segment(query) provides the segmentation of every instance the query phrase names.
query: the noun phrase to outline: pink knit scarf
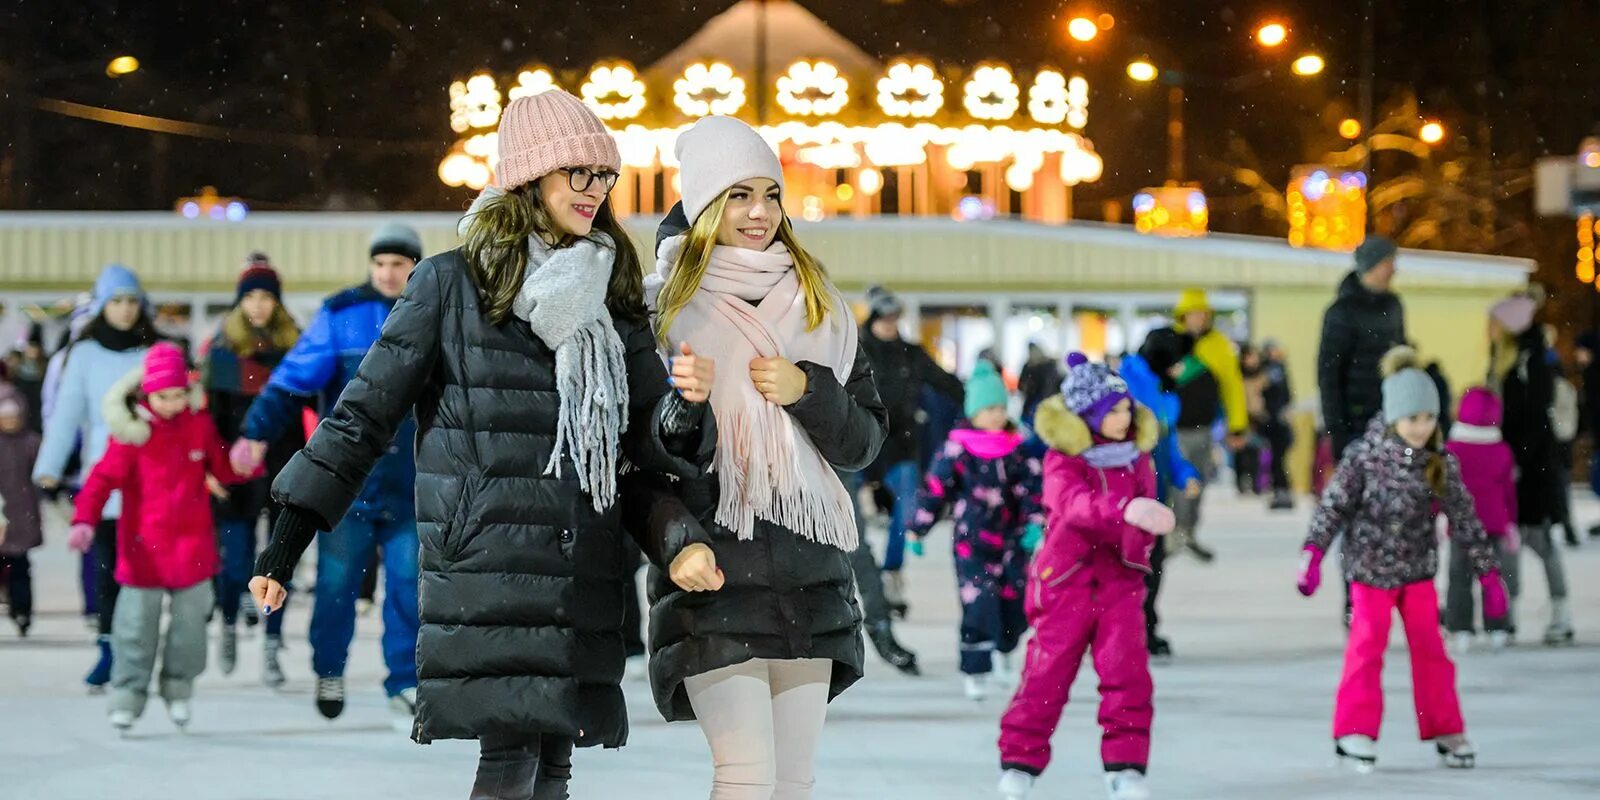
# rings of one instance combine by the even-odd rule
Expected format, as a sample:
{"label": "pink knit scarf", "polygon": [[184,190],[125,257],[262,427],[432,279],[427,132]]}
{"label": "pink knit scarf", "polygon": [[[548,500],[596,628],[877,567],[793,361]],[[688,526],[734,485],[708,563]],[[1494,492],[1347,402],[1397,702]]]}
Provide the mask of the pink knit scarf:
{"label": "pink knit scarf", "polygon": [[[849,380],[858,339],[848,306],[835,289],[832,308],[820,327],[807,331],[806,307],[789,250],[780,242],[763,251],[716,245],[698,290],[673,321],[666,338],[673,353],[686,340],[695,354],[715,359],[716,371],[710,399],[718,427],[718,446],[713,468],[719,478],[720,496],[714,520],[744,539],[753,539],[756,518],[772,522],[813,541],[853,551],[858,541],[852,503],[832,466],[819,454],[809,436],[782,407],[772,404],[757,391],[749,375],[749,363],[756,358],[782,357],[796,363],[808,361],[830,369],[842,385]],[[655,274],[647,279],[647,297],[652,301],[674,265],[682,236],[662,242]]]}

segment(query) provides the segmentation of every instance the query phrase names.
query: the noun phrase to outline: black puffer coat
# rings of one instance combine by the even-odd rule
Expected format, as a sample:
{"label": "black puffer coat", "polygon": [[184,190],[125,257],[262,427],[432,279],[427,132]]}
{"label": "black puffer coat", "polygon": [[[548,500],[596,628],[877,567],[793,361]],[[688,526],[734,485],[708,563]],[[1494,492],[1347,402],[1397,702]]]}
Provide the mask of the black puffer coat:
{"label": "black puffer coat", "polygon": [[870,326],[862,326],[859,336],[860,346],[870,361],[872,373],[876,376],[879,394],[888,414],[888,438],[870,471],[874,478],[879,478],[894,464],[904,461],[917,461],[920,455],[918,415],[922,390],[926,385],[959,405],[964,398],[964,388],[960,380],[942,368],[919,346],[899,338],[889,341],[880,340],[871,333]]}
{"label": "black puffer coat", "polygon": [[1336,301],[1325,311],[1318,360],[1318,382],[1325,425],[1338,449],[1362,436],[1369,421],[1382,407],[1382,379],[1378,367],[1383,355],[1406,340],[1403,308],[1398,297],[1391,293],[1374,293],[1364,286],[1353,271],[1341,283]]}
{"label": "black puffer coat", "polygon": [[1490,376],[1491,383],[1498,386],[1504,406],[1502,435],[1513,452],[1517,467],[1518,523],[1524,525],[1540,525],[1554,522],[1556,513],[1563,503],[1560,493],[1567,491],[1557,468],[1558,445],[1550,416],[1554,400],[1554,373],[1547,359],[1547,350],[1541,328],[1536,325],[1516,338],[1517,350],[1515,362],[1504,376]]}
{"label": "black puffer coat", "polygon": [[[690,516],[623,498],[604,513],[595,513],[569,461],[559,478],[543,474],[554,446],[558,414],[553,352],[518,318],[493,327],[486,321],[459,250],[423,260],[334,411],[274,483],[275,500],[312,512],[326,522],[339,520],[360,491],[368,470],[389,447],[395,429],[414,407],[418,430],[416,500],[421,559],[418,709],[413,735],[417,741],[540,733],[570,736],[581,746],[620,747],[626,740],[627,720],[621,689],[624,653],[621,625],[634,569],[623,549],[624,510],[657,536],[643,546],[665,564],[692,538],[705,538]],[[641,472],[699,476],[714,450],[714,426],[706,416],[699,437],[680,448],[689,458],[674,457],[656,434],[668,384],[648,327],[619,320],[615,325],[626,347],[631,412],[623,453]]]}
{"label": "black puffer coat", "polygon": [[[740,540],[736,533],[713,522],[720,488],[715,475],[679,482],[680,497],[710,534],[710,543],[726,582],[718,592],[691,593],[682,591],[658,569],[651,570],[649,636],[652,686],[658,707],[668,722],[695,718],[682,684],[685,678],[758,658],[777,659],[826,658],[834,661],[830,700],[862,677],[864,654],[860,631],[862,621],[848,554],[832,546],[815,543],[778,525],[758,519],[752,540]],[[842,386],[829,368],[806,362],[796,364],[807,374],[807,391],[786,409],[829,463],[844,471],[859,471],[873,460],[887,435],[887,412],[877,395],[869,362],[859,348],[848,383]]]}

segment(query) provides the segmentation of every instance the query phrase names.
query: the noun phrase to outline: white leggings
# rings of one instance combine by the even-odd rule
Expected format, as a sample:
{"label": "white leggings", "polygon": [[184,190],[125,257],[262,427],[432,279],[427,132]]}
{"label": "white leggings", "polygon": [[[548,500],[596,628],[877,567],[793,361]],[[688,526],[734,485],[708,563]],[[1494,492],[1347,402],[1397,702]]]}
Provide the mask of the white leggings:
{"label": "white leggings", "polygon": [[710,800],[806,800],[812,796],[816,750],[826,712],[833,663],[827,659],[774,660],[756,659],[688,678],[684,682],[687,695],[710,747],[715,770]]}

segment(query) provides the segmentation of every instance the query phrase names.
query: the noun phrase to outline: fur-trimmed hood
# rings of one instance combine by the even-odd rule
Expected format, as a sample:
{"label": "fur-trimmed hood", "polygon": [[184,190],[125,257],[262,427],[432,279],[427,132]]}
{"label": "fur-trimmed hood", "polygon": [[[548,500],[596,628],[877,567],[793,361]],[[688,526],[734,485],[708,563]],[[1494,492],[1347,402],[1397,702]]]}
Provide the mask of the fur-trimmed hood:
{"label": "fur-trimmed hood", "polygon": [[[1071,456],[1077,456],[1088,450],[1094,443],[1087,423],[1079,416],[1068,409],[1062,396],[1056,394],[1042,402],[1037,410],[1034,423],[1036,433],[1051,448]],[[1160,438],[1160,426],[1154,413],[1143,405],[1134,402],[1134,417],[1132,429],[1136,444],[1141,452],[1150,452],[1154,450]]]}
{"label": "fur-trimmed hood", "polygon": [[[140,385],[145,372],[142,365],[118,380],[102,398],[101,411],[110,435],[115,440],[134,446],[141,446],[147,443],[151,438],[150,411],[143,405]],[[203,411],[206,406],[206,397],[202,388],[192,382],[189,388],[190,410],[196,412]]]}

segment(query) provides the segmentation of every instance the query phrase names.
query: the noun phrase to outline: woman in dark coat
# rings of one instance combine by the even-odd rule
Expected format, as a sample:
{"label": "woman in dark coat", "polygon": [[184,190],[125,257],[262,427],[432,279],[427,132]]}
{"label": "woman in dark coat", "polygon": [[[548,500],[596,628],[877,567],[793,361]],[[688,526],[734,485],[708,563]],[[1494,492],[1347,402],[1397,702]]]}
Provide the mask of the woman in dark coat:
{"label": "woman in dark coat", "polygon": [[[203,371],[209,412],[224,443],[240,440],[247,413],[275,369],[297,342],[301,331],[282,304],[280,279],[264,254],[251,254],[237,282],[235,306],[224,316],[208,347]],[[266,448],[264,476],[228,488],[227,495],[214,505],[222,560],[216,595],[222,622],[218,661],[224,675],[233,673],[237,663],[238,638],[237,627],[241,598],[252,575],[257,548],[257,525],[264,511],[271,525],[277,522],[280,507],[269,499],[270,484],[305,443],[304,429],[299,425],[291,425]],[[286,681],[279,662],[284,614],[280,613],[269,616],[263,641],[262,679],[268,686],[279,687]]]}
{"label": "woman in dark coat", "polygon": [[769,146],[749,127],[730,117],[706,117],[677,139],[688,233],[664,237],[658,249],[657,273],[646,280],[657,331],[671,348],[687,344],[720,364],[711,393],[719,433],[714,475],[682,482],[681,496],[709,532],[721,574],[708,595],[683,592],[678,583],[656,577],[651,588],[651,678],[658,707],[668,721],[698,719],[712,751],[715,773],[711,797],[721,800],[811,798],[814,757],[829,702],[863,675],[863,643],[849,557],[859,541],[850,498],[834,470],[856,471],[871,463],[887,434],[887,411],[879,400],[848,306],[817,262],[800,247],[782,209],[782,168]]}
{"label": "woman in dark coat", "polygon": [[[1560,472],[1556,460],[1559,449],[1549,415],[1554,401],[1554,376],[1547,358],[1543,331],[1532,322],[1537,308],[1533,299],[1519,295],[1502,300],[1491,309],[1489,326],[1491,341],[1489,386],[1500,393],[1504,406],[1502,435],[1512,450],[1517,466],[1517,520],[1523,544],[1542,559],[1552,604],[1552,616],[1543,636],[1547,644],[1569,643],[1573,636],[1565,573],[1559,548],[1554,545],[1551,531],[1561,502]],[[1507,583],[1513,598],[1520,594],[1520,555],[1508,560]]]}
{"label": "woman in dark coat", "polygon": [[423,260],[336,408],[273,484],[273,497],[286,506],[250,587],[258,602],[276,609],[294,564],[313,536],[341,518],[401,421],[414,409],[421,586],[414,740],[477,738],[482,746],[473,800],[566,799],[572,746],[623,746],[628,721],[619,683],[624,670],[623,612],[632,573],[623,548],[624,510],[639,517],[629,529],[657,534],[640,545],[661,567],[694,560],[698,569],[672,571],[687,583],[704,584],[717,577],[702,532],[677,501],[650,503],[617,495],[625,461],[630,475],[699,477],[714,446],[713,424],[703,402],[711,381],[710,364],[688,355],[675,360],[671,393],[642,306],[641,271],[626,234],[605,201],[621,164],[617,148],[603,124],[576,97],[556,90],[511,102],[499,128],[499,189],[484,193],[463,222],[464,247]]}

